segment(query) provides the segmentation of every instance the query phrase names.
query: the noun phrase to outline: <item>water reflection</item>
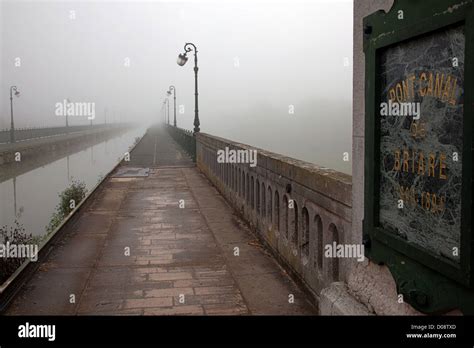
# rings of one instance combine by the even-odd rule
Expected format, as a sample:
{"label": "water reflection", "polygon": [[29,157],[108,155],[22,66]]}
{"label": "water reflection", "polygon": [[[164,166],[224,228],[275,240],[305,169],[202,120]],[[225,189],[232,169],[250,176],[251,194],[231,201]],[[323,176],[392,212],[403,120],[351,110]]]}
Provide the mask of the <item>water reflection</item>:
{"label": "water reflection", "polygon": [[96,185],[98,181],[110,171],[133,143],[135,138],[144,134],[145,129],[135,129],[108,140],[92,145],[77,153],[71,154],[41,167],[25,173],[13,174],[12,178],[0,183],[0,225],[12,226],[16,219],[22,224],[27,232],[35,236],[44,234],[51,217],[59,201],[59,194],[75,180],[84,181],[89,192]]}

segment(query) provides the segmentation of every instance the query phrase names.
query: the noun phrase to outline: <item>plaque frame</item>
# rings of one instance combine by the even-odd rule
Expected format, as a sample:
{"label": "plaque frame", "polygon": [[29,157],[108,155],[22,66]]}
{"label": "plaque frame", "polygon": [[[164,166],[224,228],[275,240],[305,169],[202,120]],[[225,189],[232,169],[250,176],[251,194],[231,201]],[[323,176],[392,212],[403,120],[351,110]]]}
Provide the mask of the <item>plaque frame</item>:
{"label": "plaque frame", "polygon": [[[363,19],[365,64],[365,125],[364,202],[363,239],[366,256],[373,262],[387,265],[391,272],[397,285],[397,293],[403,295],[403,300],[424,313],[441,313],[454,309],[459,309],[466,314],[474,314],[474,240],[472,227],[472,220],[474,216],[474,194],[473,175],[474,123],[468,115],[474,115],[474,24],[473,0],[396,0],[389,12],[377,11]],[[463,125],[462,172],[460,255],[459,263],[431,252],[392,233],[383,229],[378,223],[380,168],[380,94],[380,54],[383,49],[418,37],[461,24],[464,25],[465,40]],[[398,19],[402,10],[403,19]]]}

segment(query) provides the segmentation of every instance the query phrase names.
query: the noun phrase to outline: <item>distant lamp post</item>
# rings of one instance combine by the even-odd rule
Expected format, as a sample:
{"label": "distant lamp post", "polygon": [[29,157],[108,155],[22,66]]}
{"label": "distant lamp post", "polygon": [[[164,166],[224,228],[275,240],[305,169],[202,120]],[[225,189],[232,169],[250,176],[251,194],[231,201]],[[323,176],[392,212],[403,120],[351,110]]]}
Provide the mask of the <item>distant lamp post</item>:
{"label": "distant lamp post", "polygon": [[14,126],[13,107],[13,94],[17,97],[19,97],[20,93],[17,88],[16,86],[11,86],[10,89],[10,94],[11,114],[11,121],[10,138],[10,142],[13,143],[15,142]]}
{"label": "distant lamp post", "polygon": [[176,110],[176,89],[172,84],[169,88],[169,90],[167,92],[168,96],[172,96],[171,95],[173,91],[174,105],[174,127],[177,127]]}
{"label": "distant lamp post", "polygon": [[162,110],[164,117],[164,122],[166,125],[167,120],[165,119],[167,118],[166,115],[166,100],[164,100],[162,106]]}
{"label": "distant lamp post", "polygon": [[66,112],[66,127],[69,127],[68,120],[68,110],[67,110],[70,103],[69,97],[68,99],[66,99],[67,102],[66,109],[67,107]]}
{"label": "distant lamp post", "polygon": [[185,52],[179,55],[177,61],[178,65],[182,66],[186,63],[188,59],[187,54],[189,52],[194,51],[194,63],[195,83],[195,106],[194,129],[195,134],[200,131],[200,124],[198,110],[198,76],[197,53],[197,49],[195,45],[191,43],[186,43],[184,47]]}
{"label": "distant lamp post", "polygon": [[165,98],[165,102],[167,105],[167,123],[169,126],[170,122],[169,107],[169,99],[167,98]]}

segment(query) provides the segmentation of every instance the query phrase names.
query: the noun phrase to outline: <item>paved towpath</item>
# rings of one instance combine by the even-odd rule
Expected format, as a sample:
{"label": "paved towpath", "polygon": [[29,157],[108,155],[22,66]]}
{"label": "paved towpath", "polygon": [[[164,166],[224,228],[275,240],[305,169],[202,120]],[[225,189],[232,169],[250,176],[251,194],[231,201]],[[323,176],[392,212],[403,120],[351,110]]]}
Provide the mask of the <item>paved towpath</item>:
{"label": "paved towpath", "polygon": [[[259,243],[218,192],[167,133],[162,128],[151,128],[132,153],[128,168],[151,168],[148,177],[119,177],[109,176],[83,209],[76,223],[65,226],[65,235],[47,259],[14,300],[6,314],[153,315],[176,315],[265,314],[301,315],[316,314],[315,309],[296,285]],[[289,301],[290,295],[294,295],[294,304]],[[128,169],[123,166],[117,170]]]}

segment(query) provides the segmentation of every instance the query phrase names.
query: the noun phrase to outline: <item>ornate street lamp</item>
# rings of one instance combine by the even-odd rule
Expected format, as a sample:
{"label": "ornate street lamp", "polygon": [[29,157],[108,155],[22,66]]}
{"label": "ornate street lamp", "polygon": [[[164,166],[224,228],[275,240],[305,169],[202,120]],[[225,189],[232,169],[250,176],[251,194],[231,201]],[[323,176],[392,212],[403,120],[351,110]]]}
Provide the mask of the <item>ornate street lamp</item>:
{"label": "ornate street lamp", "polygon": [[194,61],[195,67],[194,65],[195,81],[195,106],[194,129],[195,134],[200,131],[200,124],[198,110],[198,76],[197,53],[197,49],[195,45],[191,43],[186,43],[184,47],[185,52],[179,55],[177,61],[178,65],[182,66],[188,61],[187,53],[194,50]]}
{"label": "ornate street lamp", "polygon": [[10,142],[13,143],[15,142],[14,126],[13,109],[13,92],[16,97],[19,97],[20,93],[17,88],[16,86],[11,86],[10,89],[10,93],[11,113],[11,121],[10,138]]}
{"label": "ornate street lamp", "polygon": [[172,84],[167,92],[168,97],[169,96],[171,96],[173,90],[174,102],[174,127],[177,127],[176,110],[176,89]]}

